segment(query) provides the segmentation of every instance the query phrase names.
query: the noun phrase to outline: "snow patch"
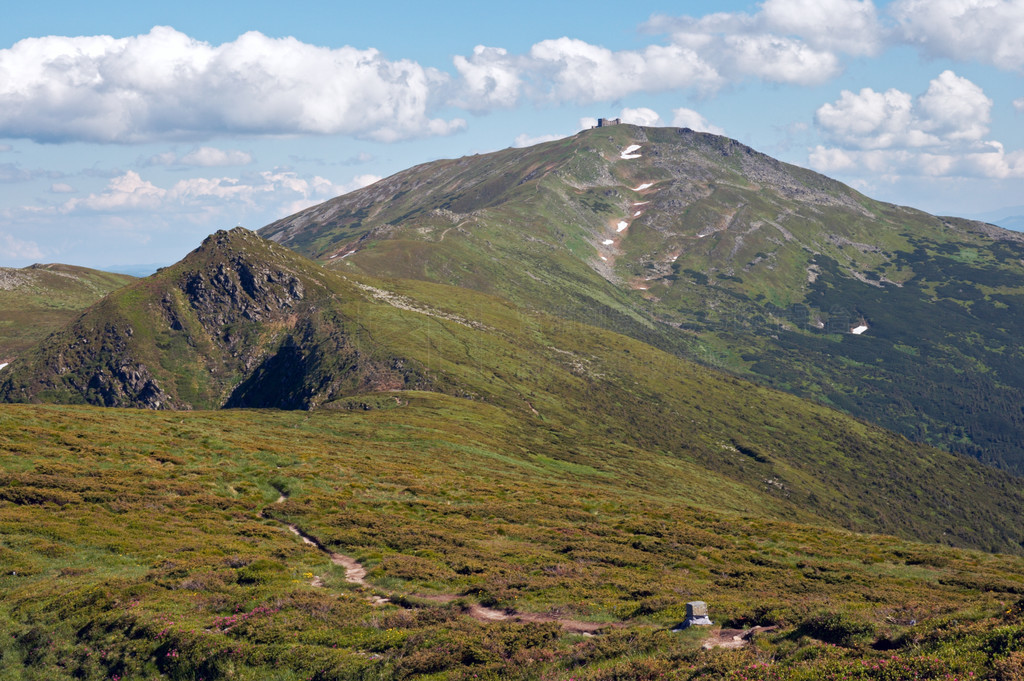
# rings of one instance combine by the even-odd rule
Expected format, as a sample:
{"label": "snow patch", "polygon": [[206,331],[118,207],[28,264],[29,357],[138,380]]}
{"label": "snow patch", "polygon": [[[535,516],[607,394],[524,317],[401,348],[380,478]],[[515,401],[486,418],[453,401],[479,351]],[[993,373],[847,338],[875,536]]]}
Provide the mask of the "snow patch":
{"label": "snow patch", "polygon": [[632,189],[634,191],[640,191],[644,190],[653,186],[653,183],[644,183]]}
{"label": "snow patch", "polygon": [[602,245],[610,245],[614,243],[614,240],[612,239],[607,239],[602,242]]}
{"label": "snow patch", "polygon": [[862,334],[870,328],[866,325],[862,325],[864,324],[858,326],[851,329],[851,334],[858,335]]}
{"label": "snow patch", "polygon": [[620,153],[620,158],[625,160],[632,159],[640,158],[642,155],[634,153],[639,150],[642,146],[634,144],[629,146],[624,150]]}
{"label": "snow patch", "polygon": [[642,202],[634,202],[633,205],[635,207],[646,205],[650,203],[650,201],[644,201]]}
{"label": "snow patch", "polygon": [[607,257],[603,256],[600,256],[603,261],[607,261]]}
{"label": "snow patch", "polygon": [[628,223],[625,221],[620,221],[617,226],[617,232],[620,233],[626,229],[628,228]]}
{"label": "snow patch", "polygon": [[6,363],[0,363],[0,370],[1,370],[10,364],[8,363],[4,362]]}
{"label": "snow patch", "polygon": [[642,211],[636,211],[633,216],[634,218],[639,217],[642,213]]}

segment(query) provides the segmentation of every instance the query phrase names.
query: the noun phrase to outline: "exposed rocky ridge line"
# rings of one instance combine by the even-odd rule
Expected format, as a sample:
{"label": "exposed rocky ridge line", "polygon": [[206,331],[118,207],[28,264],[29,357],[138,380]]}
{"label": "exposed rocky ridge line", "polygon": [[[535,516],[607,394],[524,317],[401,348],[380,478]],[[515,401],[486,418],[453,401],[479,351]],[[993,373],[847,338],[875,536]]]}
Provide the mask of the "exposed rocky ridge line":
{"label": "exposed rocky ridge line", "polygon": [[413,362],[379,353],[366,340],[353,337],[359,326],[338,308],[343,299],[363,299],[360,289],[324,272],[320,267],[241,228],[214,234],[181,262],[106,299],[5,374],[0,386],[0,399],[12,401],[82,401],[103,406],[173,409],[240,407],[311,408],[349,394],[430,386],[424,371]]}

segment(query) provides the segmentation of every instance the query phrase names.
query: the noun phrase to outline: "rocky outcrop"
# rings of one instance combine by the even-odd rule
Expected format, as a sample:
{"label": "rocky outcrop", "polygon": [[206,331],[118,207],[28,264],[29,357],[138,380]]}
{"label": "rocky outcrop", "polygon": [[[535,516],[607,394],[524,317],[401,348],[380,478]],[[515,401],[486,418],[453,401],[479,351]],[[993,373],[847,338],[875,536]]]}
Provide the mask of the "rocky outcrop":
{"label": "rocky outcrop", "polygon": [[431,381],[422,367],[373,345],[372,339],[357,337],[360,325],[344,311],[340,289],[361,300],[368,299],[362,290],[301,257],[239,228],[214,234],[183,261],[104,300],[3,375],[0,400],[17,401],[85,402],[101,406],[173,409],[230,407],[311,408],[341,397],[374,391],[430,387]]}

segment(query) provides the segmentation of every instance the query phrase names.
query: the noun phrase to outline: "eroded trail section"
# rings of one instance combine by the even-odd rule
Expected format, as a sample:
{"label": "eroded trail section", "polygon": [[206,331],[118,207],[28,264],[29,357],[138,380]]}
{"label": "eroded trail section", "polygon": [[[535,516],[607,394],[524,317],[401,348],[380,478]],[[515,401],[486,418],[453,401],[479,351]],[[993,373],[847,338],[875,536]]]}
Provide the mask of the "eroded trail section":
{"label": "eroded trail section", "polygon": [[775,630],[777,626],[756,626],[752,628],[743,630],[737,629],[723,629],[712,633],[710,637],[704,641],[703,648],[707,650],[714,648],[736,649],[745,647],[751,642],[756,635],[765,632]]}
{"label": "eroded trail section", "polygon": [[[513,610],[498,610],[475,603],[462,608],[466,614],[481,622],[505,621],[542,623],[555,622],[568,632],[592,636],[609,627],[621,627],[621,623],[608,624],[580,621],[542,613],[520,613]],[[284,523],[290,531],[301,539],[303,543],[311,546],[328,556],[332,564],[345,568],[345,581],[366,589],[372,587],[366,580],[367,571],[358,561],[351,557],[331,551],[322,543],[293,524]],[[448,603],[458,600],[459,596],[455,594],[440,594],[424,595],[410,594],[411,598],[438,603]],[[386,597],[373,594],[366,596],[367,601],[376,606],[392,603],[399,604]],[[321,577],[317,576],[310,581],[313,586],[321,587],[325,586]],[[282,493],[274,504],[283,503],[287,497]],[[260,511],[259,518],[268,518],[264,511]]]}

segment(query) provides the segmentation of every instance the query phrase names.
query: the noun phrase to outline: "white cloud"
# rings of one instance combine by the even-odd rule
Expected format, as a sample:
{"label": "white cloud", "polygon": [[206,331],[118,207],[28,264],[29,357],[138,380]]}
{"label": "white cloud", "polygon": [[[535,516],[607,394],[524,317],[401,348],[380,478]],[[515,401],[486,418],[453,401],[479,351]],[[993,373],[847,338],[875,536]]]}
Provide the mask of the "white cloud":
{"label": "white cloud", "polygon": [[260,135],[299,134],[345,134],[385,141],[420,136],[449,134],[464,127],[465,121],[429,117],[450,79],[446,73],[406,60],[389,61],[372,49],[315,47],[292,38],[273,39],[257,32],[248,32],[234,41],[215,46],[196,40],[169,27],[155,27],[148,34],[120,39],[107,36],[30,38],[0,51],[0,135],[44,141],[136,142],[165,139],[197,139],[220,133]]}
{"label": "white cloud", "polygon": [[880,50],[882,32],[872,0],[768,0],[762,6],[761,19],[766,30],[771,33],[797,36],[817,49],[841,52],[853,55],[874,55]]}
{"label": "white cloud", "polygon": [[1024,151],[1007,152],[1000,142],[986,139],[993,103],[978,85],[947,70],[931,81],[926,92],[916,98],[895,88],[882,93],[866,88],[857,93],[843,91],[839,99],[819,108],[816,114],[816,124],[834,146],[817,145],[808,155],[811,166],[823,172],[864,172],[892,178],[908,175],[929,177],[952,176],[999,178],[1024,178]]}
{"label": "white cloud", "polygon": [[857,94],[844,90],[837,101],[820,107],[816,113],[816,122],[831,140],[847,148],[871,149],[932,147],[958,142],[979,141],[987,132],[992,102],[976,84],[947,70],[931,81],[927,92],[915,100],[910,94],[894,89],[881,93],[865,87]]}
{"label": "white cloud", "polygon": [[[512,147],[520,148],[532,146],[547,142],[563,139],[565,135],[550,134],[535,136],[531,136],[525,133],[516,136]],[[594,124],[596,126],[596,119]]]}
{"label": "white cloud", "polygon": [[74,193],[76,190],[71,185],[64,183],[55,183],[51,185],[50,192],[55,194]]}
{"label": "white cloud", "polygon": [[723,38],[727,49],[725,56],[733,71],[740,74],[756,76],[767,81],[805,85],[819,84],[837,76],[841,70],[838,57],[832,52],[816,50],[798,40],[770,35],[733,35]]}
{"label": "white cloud", "polygon": [[832,173],[850,170],[856,167],[857,162],[846,150],[835,148],[829,148],[819,145],[812,149],[809,155],[809,164],[814,168],[824,173]]}
{"label": "white cloud", "polygon": [[699,17],[654,15],[643,27],[649,32],[670,34],[672,45],[692,49],[721,75],[723,80],[738,81],[748,77],[754,77],[773,82],[807,85],[819,84],[835,77],[841,70],[841,55],[865,56],[877,54],[882,46],[883,31],[872,0],[766,0],[758,13],[720,12]]}
{"label": "white cloud", "polygon": [[930,83],[928,91],[919,99],[918,104],[922,114],[922,124],[925,130],[944,139],[952,141],[971,141],[980,140],[988,131],[990,112],[993,102],[986,96],[981,88],[965,78],[956,76],[952,71],[946,70]]}
{"label": "white cloud", "polygon": [[472,111],[512,107],[518,102],[523,83],[519,60],[510,57],[505,49],[476,45],[472,56],[468,58],[458,55],[454,57],[454,64],[462,79],[461,86],[464,90],[452,101],[457,105]]}
{"label": "white cloud", "polygon": [[576,39],[564,37],[537,43],[530,48],[528,67],[531,72],[534,95],[543,99],[584,103],[614,100],[636,92],[649,92],[683,88],[713,89],[721,85],[721,79],[715,68],[701,58],[694,50],[678,45],[650,45],[642,51],[614,51]]}
{"label": "white cloud", "polygon": [[211,216],[244,214],[258,212],[290,213],[377,181],[381,177],[374,175],[361,175],[340,186],[320,176],[303,177],[294,172],[265,171],[241,178],[223,177],[199,177],[183,179],[168,187],[159,187],[132,170],[110,180],[103,191],[69,199],[55,210],[63,215],[146,213],[162,212],[171,215],[188,216],[193,222],[207,222]]}
{"label": "white cloud", "polygon": [[816,122],[831,139],[845,146],[864,148],[885,148],[895,146],[917,146],[924,142],[922,133],[918,130],[916,136],[909,130],[912,119],[912,96],[893,88],[882,94],[869,88],[865,88],[856,94],[845,89],[836,102],[824,105],[816,111]]}
{"label": "white cloud", "polygon": [[693,110],[686,108],[678,108],[673,110],[672,127],[688,128],[700,132],[705,132],[720,135],[725,135],[724,129],[710,123],[704,116]]}
{"label": "white cloud", "polygon": [[16,238],[8,234],[0,234],[0,258],[12,260],[27,260],[43,258],[44,254],[37,243]]}
{"label": "white cloud", "polygon": [[66,214],[79,211],[102,212],[121,212],[132,209],[143,209],[154,210],[160,208],[167,194],[166,190],[162,189],[143,179],[135,171],[128,171],[123,175],[113,178],[108,184],[106,191],[98,194],[93,193],[83,198],[75,198],[68,200],[60,210]]}
{"label": "white cloud", "polygon": [[1019,0],[898,0],[889,7],[889,12],[898,23],[902,40],[919,47],[930,56],[974,60],[1009,70],[1024,70],[1024,3]]}
{"label": "white cloud", "polygon": [[650,127],[658,127],[664,125],[659,114],[650,108],[641,107],[639,108],[624,108],[621,112],[619,117],[622,123]]}
{"label": "white cloud", "polygon": [[239,166],[251,164],[254,158],[249,153],[237,150],[224,150],[212,147],[201,146],[194,149],[182,156],[174,152],[167,152],[153,156],[145,161],[145,165],[157,165],[175,167],[208,167]]}
{"label": "white cloud", "polygon": [[[716,134],[724,134],[724,130],[712,124],[698,112],[685,108],[678,108],[673,110],[673,118],[670,124],[666,124],[657,112],[647,107],[639,107],[637,108],[624,108],[619,112],[618,117],[622,123],[648,127],[662,127],[668,125],[675,127],[684,127],[700,132],[708,132]],[[580,130],[590,129],[597,126],[597,118],[580,118],[579,125]]]}
{"label": "white cloud", "polygon": [[0,153],[7,152],[9,152],[13,150],[13,146],[5,144],[0,144]]}
{"label": "white cloud", "polygon": [[1013,101],[1013,105],[1018,112],[1024,113],[1024,97],[1022,97]]}

